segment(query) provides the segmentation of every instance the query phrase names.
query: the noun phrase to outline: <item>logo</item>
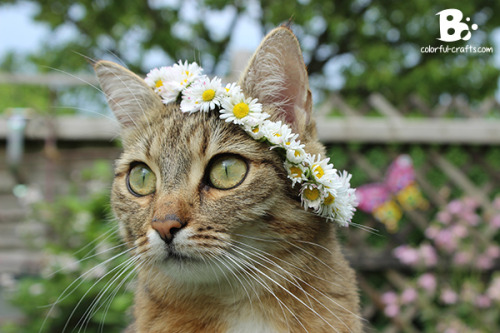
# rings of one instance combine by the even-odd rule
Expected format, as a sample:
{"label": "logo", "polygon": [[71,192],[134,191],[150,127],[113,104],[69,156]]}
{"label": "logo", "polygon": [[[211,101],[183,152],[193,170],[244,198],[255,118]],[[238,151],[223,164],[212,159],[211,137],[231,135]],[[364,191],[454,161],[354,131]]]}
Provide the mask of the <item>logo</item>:
{"label": "logo", "polygon": [[[436,39],[446,42],[453,42],[461,40],[468,41],[471,37],[471,33],[469,29],[469,24],[462,22],[463,14],[460,10],[456,9],[447,9],[439,12],[435,15],[439,15],[440,33],[440,38]],[[473,30],[478,30],[478,25],[473,23],[470,28]],[[466,17],[465,21],[469,22],[471,18]],[[465,32],[465,34],[462,38],[462,36]]]}

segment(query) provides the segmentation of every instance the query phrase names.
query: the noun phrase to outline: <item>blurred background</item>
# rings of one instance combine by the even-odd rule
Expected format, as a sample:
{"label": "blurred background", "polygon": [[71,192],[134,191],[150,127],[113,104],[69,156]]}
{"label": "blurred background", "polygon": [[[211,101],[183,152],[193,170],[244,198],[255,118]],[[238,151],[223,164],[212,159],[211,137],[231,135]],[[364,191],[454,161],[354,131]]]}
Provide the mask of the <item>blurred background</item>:
{"label": "blurred background", "polygon": [[[358,187],[362,204],[353,221],[356,225],[340,231],[346,254],[358,273],[363,311],[369,332],[492,332],[500,330],[500,110],[500,1],[390,1],[368,0],[342,1],[306,0],[245,1],[191,0],[75,0],[2,0],[0,9],[0,332],[120,331],[127,324],[134,273],[126,270],[109,207],[109,189],[112,178],[112,162],[120,154],[117,127],[96,84],[90,63],[94,59],[114,60],[141,74],[181,59],[200,62],[206,73],[234,82],[265,34],[276,26],[290,21],[302,46],[312,88],[320,139],[325,143],[336,168],[353,173],[352,186]],[[441,11],[452,8],[460,10],[464,17],[451,29],[440,30]],[[445,42],[442,34],[454,35],[458,41]]]}

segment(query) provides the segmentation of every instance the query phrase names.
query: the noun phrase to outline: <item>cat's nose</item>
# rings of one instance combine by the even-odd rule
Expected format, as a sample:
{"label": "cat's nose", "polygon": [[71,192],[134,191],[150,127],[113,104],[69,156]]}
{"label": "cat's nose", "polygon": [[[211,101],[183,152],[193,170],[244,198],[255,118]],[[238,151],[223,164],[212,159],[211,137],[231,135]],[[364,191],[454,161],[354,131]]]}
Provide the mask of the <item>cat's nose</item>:
{"label": "cat's nose", "polygon": [[169,214],[161,218],[154,217],[151,224],[152,227],[159,235],[165,242],[169,243],[173,240],[175,233],[182,229],[186,225],[177,215],[173,214]]}

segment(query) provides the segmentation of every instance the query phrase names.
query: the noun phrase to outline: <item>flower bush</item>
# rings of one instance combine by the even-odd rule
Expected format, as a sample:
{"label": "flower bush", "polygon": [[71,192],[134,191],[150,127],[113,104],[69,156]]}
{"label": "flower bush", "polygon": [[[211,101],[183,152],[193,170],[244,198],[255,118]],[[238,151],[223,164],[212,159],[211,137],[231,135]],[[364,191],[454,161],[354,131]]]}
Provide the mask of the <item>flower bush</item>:
{"label": "flower bush", "polygon": [[119,254],[125,251],[116,234],[116,224],[110,221],[109,202],[109,188],[112,172],[108,162],[100,162],[78,176],[69,194],[59,198],[53,202],[38,202],[33,206],[32,218],[43,223],[49,227],[48,240],[43,249],[46,258],[40,275],[22,277],[15,285],[14,289],[10,294],[10,301],[23,312],[23,320],[18,323],[10,323],[0,327],[0,331],[5,333],[36,332],[69,332],[76,331],[99,332],[121,332],[129,321],[128,310],[132,302],[132,293],[127,287],[129,272],[122,269],[127,256]]}
{"label": "flower bush", "polygon": [[385,292],[381,297],[385,316],[392,318],[413,316],[413,325],[427,332],[433,331],[450,333],[457,332],[490,332],[493,327],[499,327],[500,319],[500,272],[497,271],[500,254],[500,247],[497,245],[500,239],[500,196],[493,201],[488,209],[481,209],[478,202],[470,198],[452,201],[440,211],[425,230],[425,238],[418,246],[402,245],[394,249],[393,255],[412,272],[417,272],[414,276],[392,281],[396,288]]}

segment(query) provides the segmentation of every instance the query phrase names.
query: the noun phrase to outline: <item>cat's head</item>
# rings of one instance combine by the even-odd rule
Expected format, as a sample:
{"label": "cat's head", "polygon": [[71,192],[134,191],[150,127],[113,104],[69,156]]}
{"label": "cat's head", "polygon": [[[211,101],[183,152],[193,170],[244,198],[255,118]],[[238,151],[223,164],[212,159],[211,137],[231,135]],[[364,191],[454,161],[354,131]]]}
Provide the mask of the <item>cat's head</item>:
{"label": "cat's head", "polygon": [[[120,123],[124,152],[117,161],[112,192],[112,207],[119,221],[123,238],[141,259],[143,265],[155,268],[173,278],[184,281],[213,279],[229,270],[243,270],[242,258],[263,253],[280,256],[299,242],[317,242],[328,235],[329,224],[301,206],[297,187],[293,188],[283,165],[283,157],[264,143],[254,140],[240,127],[219,119],[216,112],[181,113],[179,103],[163,104],[159,96],[139,77],[119,65],[102,61],[95,64],[95,69],[110,106]],[[245,95],[259,100],[273,121],[281,120],[286,123],[298,134],[307,151],[312,154],[324,154],[324,147],[317,141],[314,121],[311,116],[312,103],[306,70],[298,42],[289,28],[281,27],[272,31],[261,44],[242,76],[239,83]]]}

